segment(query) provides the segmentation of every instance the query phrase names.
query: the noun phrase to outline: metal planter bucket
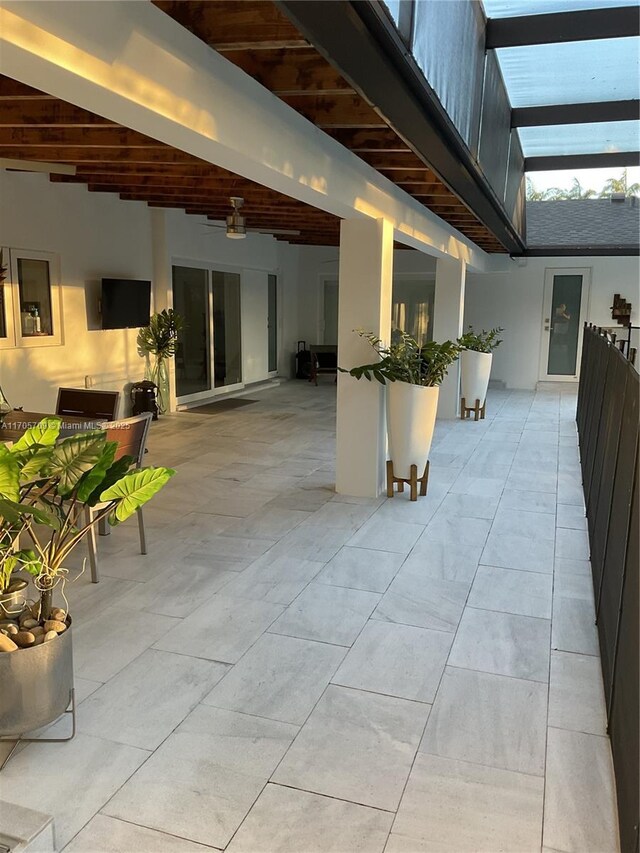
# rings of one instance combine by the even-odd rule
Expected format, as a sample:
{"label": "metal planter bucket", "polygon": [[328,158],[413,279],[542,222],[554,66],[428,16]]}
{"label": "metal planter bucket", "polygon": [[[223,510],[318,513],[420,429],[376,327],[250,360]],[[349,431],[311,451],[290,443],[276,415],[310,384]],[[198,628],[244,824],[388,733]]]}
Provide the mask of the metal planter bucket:
{"label": "metal planter bucket", "polygon": [[69,618],[67,630],[51,641],[29,648],[25,648],[0,654],[0,737],[18,738],[26,733],[48,724],[60,717],[68,709],[73,689],[73,667],[71,626]]}

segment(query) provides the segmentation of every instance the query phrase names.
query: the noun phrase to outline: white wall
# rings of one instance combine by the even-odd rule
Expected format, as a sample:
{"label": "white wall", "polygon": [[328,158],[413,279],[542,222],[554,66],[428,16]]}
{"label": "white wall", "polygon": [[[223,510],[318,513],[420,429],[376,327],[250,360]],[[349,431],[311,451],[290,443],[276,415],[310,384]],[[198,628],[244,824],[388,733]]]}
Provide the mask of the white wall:
{"label": "white wall", "polygon": [[[338,278],[339,247],[300,247],[297,279],[299,283],[298,290],[298,319],[297,326],[300,338],[310,343],[321,343],[323,338],[324,290],[324,277]],[[422,252],[406,250],[394,250],[393,269],[394,276],[423,274],[426,278],[435,279],[436,259]]]}
{"label": "white wall", "polygon": [[290,375],[297,331],[298,249],[264,235],[249,235],[245,241],[230,241],[223,231],[205,227],[201,217],[188,216],[179,210],[153,211],[143,203],[121,201],[115,194],[89,193],[83,185],[50,183],[46,174],[0,172],[0,247],[57,253],[60,261],[62,292],[63,344],[59,346],[0,349],[0,381],[10,404],[34,411],[54,411],[58,386],[85,387],[85,377],[90,375],[94,387],[121,390],[128,383],[142,378],[144,366],[136,351],[137,330],[99,330],[98,301],[102,276],[161,281],[157,308],[167,305],[162,289],[170,289],[170,263],[179,260],[207,263],[242,274],[243,374],[245,383],[267,379],[267,277],[270,272],[278,275],[280,373]]}
{"label": "white wall", "polygon": [[136,352],[136,330],[88,330],[100,326],[97,311],[102,276],[151,280],[151,238],[148,210],[143,203],[120,201],[117,196],[90,193],[80,185],[50,184],[47,175],[0,171],[0,240],[3,247],[59,253],[62,291],[63,345],[0,350],[0,381],[10,404],[34,411],[54,411],[58,386],[84,387],[86,375],[92,376],[96,387],[122,389],[125,383],[142,377],[143,364]]}
{"label": "white wall", "polygon": [[504,327],[503,343],[495,352],[491,379],[503,381],[508,388],[533,389],[537,384],[541,341],[545,269],[591,268],[591,284],[587,320],[597,325],[610,327],[617,325],[612,321],[610,308],[614,294],[619,293],[633,304],[632,323],[637,326],[640,322],[639,265],[637,257],[549,257],[527,259],[525,266],[520,267],[513,261],[511,271],[504,273],[468,274],[467,279],[464,324],[487,329],[497,326]]}

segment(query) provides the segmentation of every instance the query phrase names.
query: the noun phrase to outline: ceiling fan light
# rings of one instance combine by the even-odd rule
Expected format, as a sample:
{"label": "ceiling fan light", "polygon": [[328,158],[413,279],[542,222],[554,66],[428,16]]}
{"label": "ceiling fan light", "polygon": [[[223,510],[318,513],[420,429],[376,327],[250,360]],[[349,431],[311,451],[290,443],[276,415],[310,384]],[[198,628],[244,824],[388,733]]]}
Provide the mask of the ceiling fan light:
{"label": "ceiling fan light", "polygon": [[226,223],[227,227],[226,232],[226,236],[231,239],[244,239],[246,236],[246,231],[245,218],[237,213],[236,212],[226,217]]}

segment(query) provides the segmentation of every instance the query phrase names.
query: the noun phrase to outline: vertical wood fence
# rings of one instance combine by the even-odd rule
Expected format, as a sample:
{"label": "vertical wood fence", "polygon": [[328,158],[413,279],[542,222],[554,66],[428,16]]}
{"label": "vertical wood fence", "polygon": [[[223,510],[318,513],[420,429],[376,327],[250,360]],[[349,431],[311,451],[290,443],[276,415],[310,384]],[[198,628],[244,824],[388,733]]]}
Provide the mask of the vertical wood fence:
{"label": "vertical wood fence", "polygon": [[614,337],[593,326],[585,326],[578,397],[577,420],[583,483],[591,553],[591,562],[609,732],[616,778],[622,853],[637,853],[639,840],[640,764],[639,728],[639,554],[640,508],[638,499],[639,427],[639,402],[640,378],[631,361],[616,345]]}

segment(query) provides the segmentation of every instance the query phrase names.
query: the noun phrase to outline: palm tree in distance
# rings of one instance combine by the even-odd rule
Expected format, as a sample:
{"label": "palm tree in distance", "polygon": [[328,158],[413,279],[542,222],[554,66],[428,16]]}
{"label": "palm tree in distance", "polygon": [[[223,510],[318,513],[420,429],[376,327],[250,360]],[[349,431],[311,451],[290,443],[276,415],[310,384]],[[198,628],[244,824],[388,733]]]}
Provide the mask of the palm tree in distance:
{"label": "palm tree in distance", "polygon": [[624,194],[625,197],[636,196],[640,195],[640,183],[628,184],[628,172],[625,167],[619,179],[611,178],[605,182],[603,189],[598,196],[602,198],[610,197],[614,194]]}
{"label": "palm tree in distance", "polygon": [[592,189],[587,189],[583,188],[580,182],[577,178],[573,178],[570,190],[558,188],[551,188],[548,192],[547,198],[551,200],[575,200],[592,198],[596,196],[596,191]]}
{"label": "palm tree in distance", "polygon": [[601,192],[597,193],[592,189],[585,189],[577,178],[573,178],[570,189],[556,188],[550,188],[546,190],[538,190],[530,178],[526,177],[526,200],[531,201],[564,200],[573,200],[595,198],[609,198],[615,193],[622,193],[627,197],[640,196],[640,183],[628,184],[628,174],[625,168],[619,178],[611,178],[606,181]]}

